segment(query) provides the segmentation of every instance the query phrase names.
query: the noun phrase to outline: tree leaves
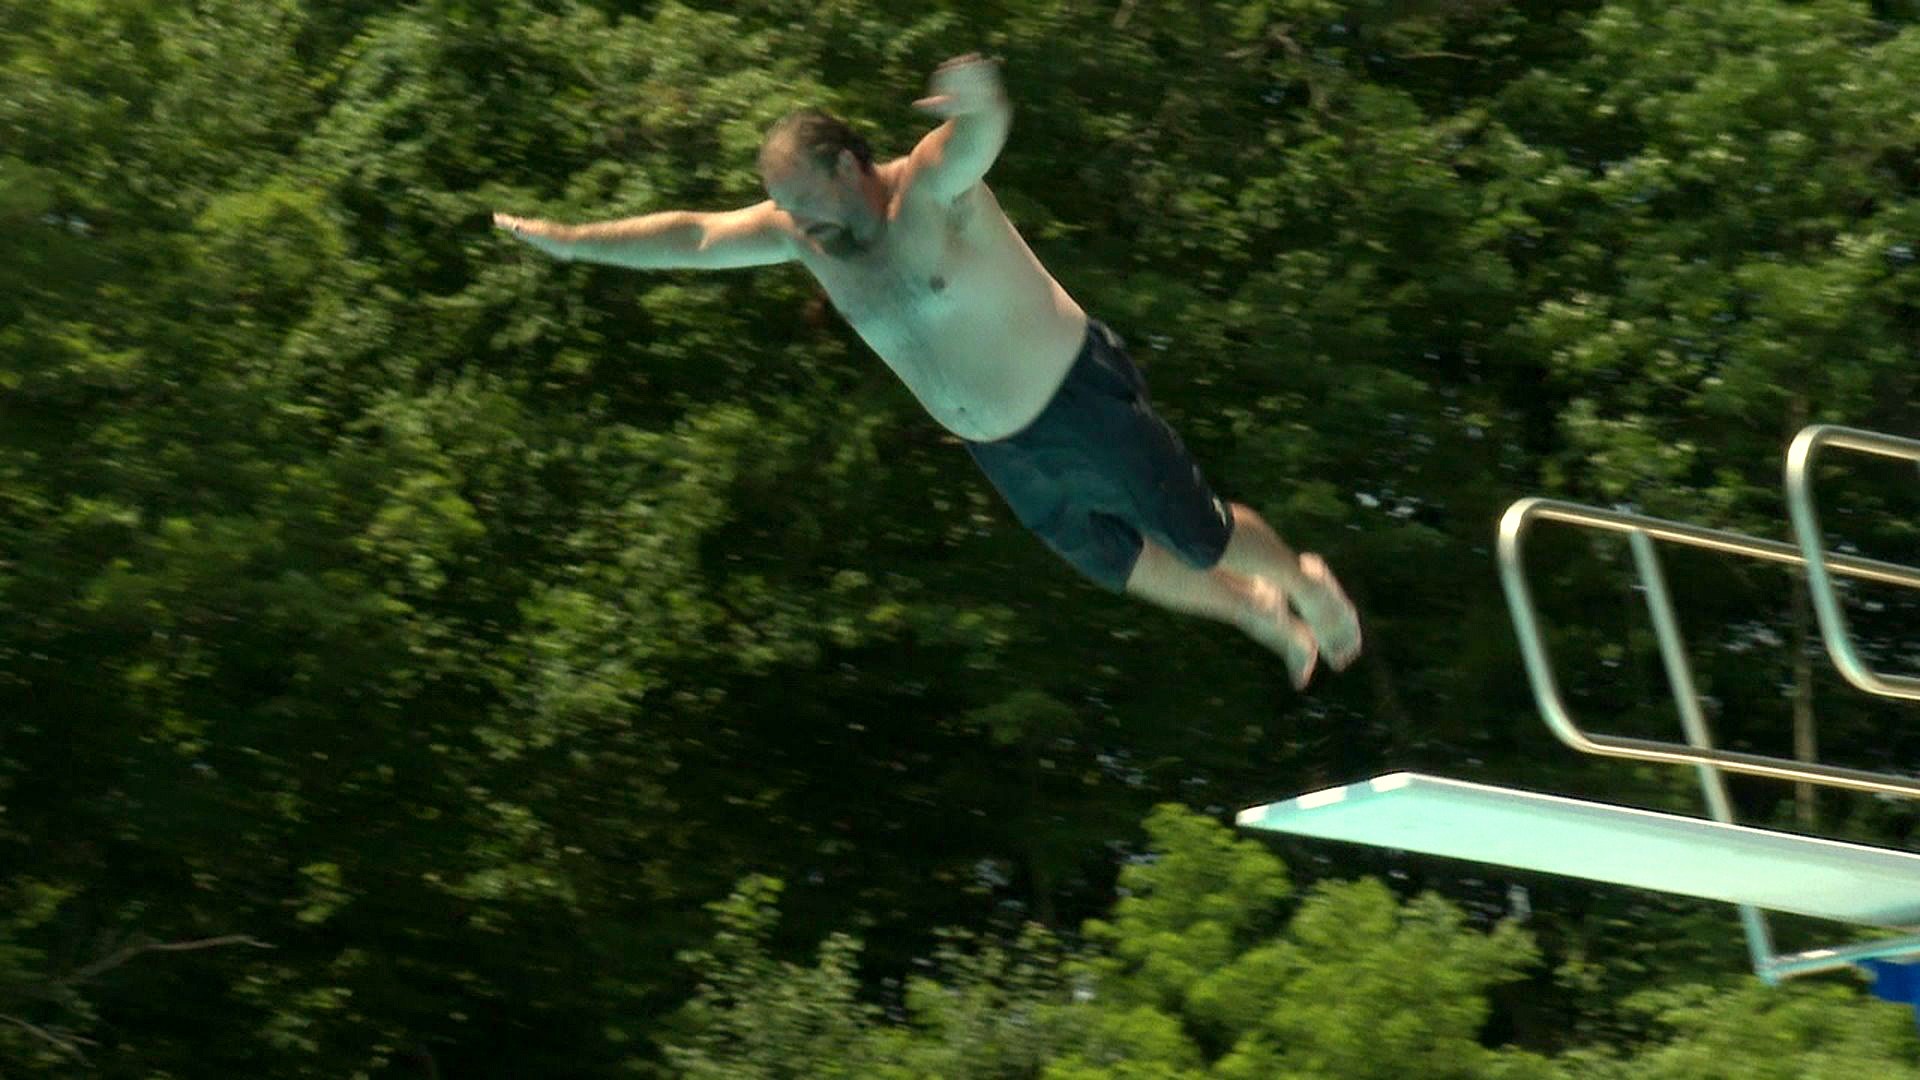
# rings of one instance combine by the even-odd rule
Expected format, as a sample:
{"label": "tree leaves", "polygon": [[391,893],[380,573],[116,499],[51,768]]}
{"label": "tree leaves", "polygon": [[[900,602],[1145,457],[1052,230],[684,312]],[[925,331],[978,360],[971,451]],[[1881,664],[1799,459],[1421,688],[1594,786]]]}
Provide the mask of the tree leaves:
{"label": "tree leaves", "polygon": [[[1167,805],[1149,818],[1153,856],[1128,870],[1129,891],[1108,918],[1087,923],[1084,944],[1062,953],[1052,938],[1031,928],[1012,941],[956,934],[910,978],[896,1008],[878,1008],[856,994],[857,937],[837,933],[824,940],[811,966],[775,960],[770,950],[783,885],[764,878],[745,879],[725,902],[713,905],[718,927],[709,946],[682,955],[700,974],[700,989],[668,1026],[666,1057],[680,1076],[867,1075],[893,1077],[1035,1076],[1055,1080],[1101,1077],[1291,1077],[1420,1075],[1551,1079],[1707,1068],[1713,1076],[1790,1061],[1794,1070],[1868,1063],[1887,1068],[1913,1036],[1899,1028],[1899,1015],[1837,988],[1785,992],[1757,987],[1730,998],[1702,986],[1647,994],[1638,1005],[1672,1032],[1639,1058],[1605,1047],[1583,1047],[1555,1058],[1483,1045],[1491,989],[1525,976],[1539,956],[1527,933],[1510,923],[1475,929],[1455,906],[1430,894],[1403,902],[1373,881],[1327,885],[1290,906],[1284,867],[1256,843],[1235,840],[1216,822]],[[1757,1003],[1763,1012],[1796,1018],[1767,1038],[1764,1053],[1735,1033]],[[1840,1023],[1806,1027],[1816,1001]]]}
{"label": "tree leaves", "polygon": [[[1325,776],[1426,759],[1526,775],[1537,740],[1487,563],[1492,519],[1510,498],[1545,490],[1772,531],[1780,444],[1798,417],[1900,426],[1914,394],[1916,29],[1888,4],[1589,3],[1544,16],[1523,5],[1279,2],[962,7],[864,3],[655,4],[626,13],[579,3],[61,3],[0,15],[0,833],[23,920],[0,942],[0,988],[34,983],[93,938],[191,941],[254,933],[278,948],[152,958],[0,1028],[1,1051],[54,1072],[69,1034],[112,1071],[342,1076],[403,1067],[566,1075],[633,1068],[652,1054],[649,1016],[686,996],[671,957],[718,919],[741,939],[710,959],[782,988],[727,983],[737,1030],[683,1064],[715,1071],[751,1035],[753,1068],[889,1075],[1366,1075],[1384,1059],[1437,1074],[1542,1075],[1538,1061],[1474,1046],[1487,996],[1533,955],[1506,929],[1481,935],[1434,903],[1398,904],[1377,886],[1291,887],[1271,857],[1171,808],[1145,820],[1156,854],[1120,873],[1150,806],[1171,800],[1216,812]],[[702,276],[557,265],[496,244],[483,223],[503,206],[576,221],[760,199],[751,153],[769,121],[801,102],[831,105],[897,153],[923,130],[908,108],[935,62],[976,47],[1004,56],[1019,119],[990,182],[1024,234],[1076,298],[1122,333],[1213,483],[1337,565],[1370,625],[1364,666],[1297,699],[1257,645],[1092,590],[1026,533],[794,269]],[[1741,579],[1685,597],[1708,682],[1763,740],[1780,656],[1722,647],[1772,619],[1770,586]],[[1029,916],[1063,928],[1090,916],[1100,955],[1070,969],[1039,956],[1052,944],[955,948],[915,969],[933,926]],[[1897,477],[1850,479],[1829,520],[1889,558],[1911,546]],[[1632,658],[1607,636],[1613,584],[1565,575],[1576,640]],[[700,906],[754,872],[785,880],[786,934],[772,933],[769,892],[704,917]],[[1713,1041],[1760,1005],[1742,999],[1673,1039]],[[889,976],[918,1029],[883,1023],[867,990]],[[1821,705],[1841,737],[1872,722],[1849,704]],[[1854,827],[1899,830],[1898,810],[1872,809]],[[826,939],[811,969],[781,959]]]}

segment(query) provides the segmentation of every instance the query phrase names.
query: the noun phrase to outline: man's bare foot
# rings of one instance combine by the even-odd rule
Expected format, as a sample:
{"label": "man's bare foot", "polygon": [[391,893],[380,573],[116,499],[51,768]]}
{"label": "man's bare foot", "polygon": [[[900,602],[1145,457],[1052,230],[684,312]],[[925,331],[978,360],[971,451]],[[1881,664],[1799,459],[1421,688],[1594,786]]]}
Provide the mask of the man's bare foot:
{"label": "man's bare foot", "polygon": [[1291,599],[1312,631],[1320,652],[1335,671],[1345,670],[1361,651],[1362,635],[1356,609],[1323,559],[1315,553],[1303,553],[1299,559],[1301,575],[1310,583],[1308,588],[1296,590]]}
{"label": "man's bare foot", "polygon": [[1243,630],[1257,641],[1282,657],[1295,690],[1303,690],[1310,681],[1317,665],[1319,649],[1309,628],[1289,610],[1285,595],[1266,582],[1255,582],[1260,601],[1242,625]]}

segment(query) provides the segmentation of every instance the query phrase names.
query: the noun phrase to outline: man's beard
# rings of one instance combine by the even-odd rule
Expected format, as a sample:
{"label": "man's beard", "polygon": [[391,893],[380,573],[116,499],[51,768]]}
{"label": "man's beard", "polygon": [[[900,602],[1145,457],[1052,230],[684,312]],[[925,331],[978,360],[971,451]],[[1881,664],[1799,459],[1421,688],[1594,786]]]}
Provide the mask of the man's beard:
{"label": "man's beard", "polygon": [[849,226],[837,226],[828,230],[823,230],[816,238],[823,251],[830,256],[838,258],[852,258],[868,253],[873,247],[873,237],[863,239]]}

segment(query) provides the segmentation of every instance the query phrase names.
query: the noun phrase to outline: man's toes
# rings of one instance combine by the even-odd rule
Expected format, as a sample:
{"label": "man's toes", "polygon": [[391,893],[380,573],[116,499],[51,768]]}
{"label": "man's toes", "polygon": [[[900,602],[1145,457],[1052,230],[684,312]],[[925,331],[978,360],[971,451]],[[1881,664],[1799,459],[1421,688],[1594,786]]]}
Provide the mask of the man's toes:
{"label": "man's toes", "polygon": [[1315,553],[1305,553],[1300,558],[1301,572],[1315,587],[1306,591],[1319,595],[1298,597],[1303,615],[1312,627],[1322,651],[1336,670],[1344,669],[1359,652],[1361,636],[1357,612],[1324,560]]}
{"label": "man's toes", "polygon": [[1304,689],[1311,680],[1318,662],[1319,650],[1311,635],[1303,625],[1295,621],[1289,629],[1291,645],[1286,651],[1285,658],[1295,691]]}

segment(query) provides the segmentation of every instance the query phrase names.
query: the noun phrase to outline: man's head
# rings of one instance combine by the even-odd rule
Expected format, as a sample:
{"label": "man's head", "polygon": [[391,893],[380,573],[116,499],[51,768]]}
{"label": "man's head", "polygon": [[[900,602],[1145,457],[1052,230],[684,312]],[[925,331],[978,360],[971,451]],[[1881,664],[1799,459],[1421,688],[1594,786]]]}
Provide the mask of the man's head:
{"label": "man's head", "polygon": [[844,257],[861,253],[873,243],[884,221],[877,196],[879,185],[866,141],[843,121],[820,109],[808,108],[791,113],[769,129],[759,152],[759,168],[768,196],[830,254]]}

